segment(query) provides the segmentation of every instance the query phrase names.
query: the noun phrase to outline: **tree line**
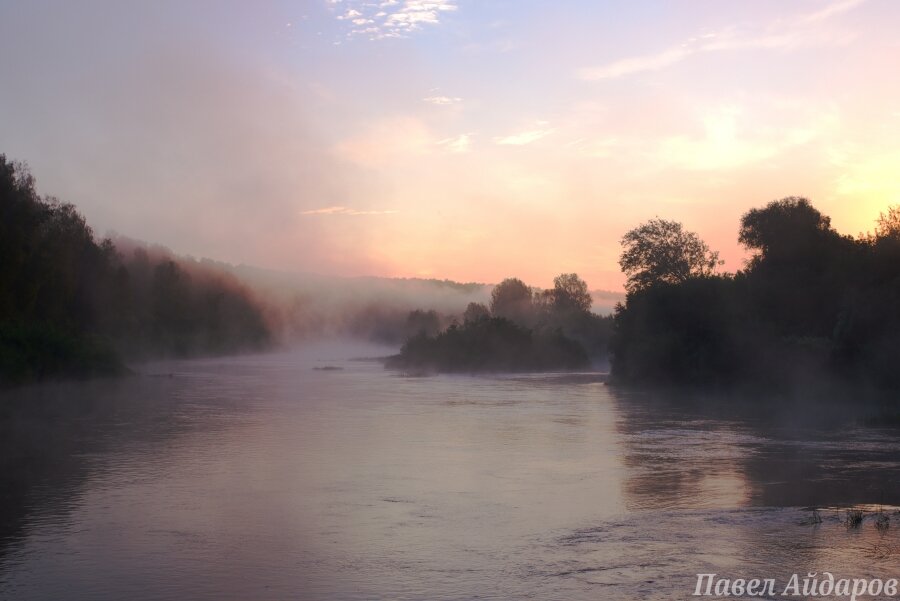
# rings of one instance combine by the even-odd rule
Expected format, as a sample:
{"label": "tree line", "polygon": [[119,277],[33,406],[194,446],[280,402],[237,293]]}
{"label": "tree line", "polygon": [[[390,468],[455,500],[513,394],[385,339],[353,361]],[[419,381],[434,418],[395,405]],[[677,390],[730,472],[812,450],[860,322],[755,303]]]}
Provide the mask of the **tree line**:
{"label": "tree line", "polygon": [[784,386],[805,384],[815,379],[838,379],[856,385],[893,389],[900,384],[900,208],[893,207],[879,217],[874,232],[854,237],[835,232],[830,220],[803,197],[788,197],[748,211],[741,219],[738,241],[752,254],[745,267],[735,273],[718,273],[719,257],[695,233],[687,232],[680,223],[655,218],[623,236],[620,265],[627,278],[625,303],[617,306],[611,347],[613,376],[620,381],[663,384]]}
{"label": "tree line", "polygon": [[34,178],[25,166],[0,155],[0,363],[0,383],[13,383],[55,376],[90,375],[123,371],[123,359],[231,352],[265,347],[272,339],[262,304],[233,277],[203,265],[139,247],[125,254],[109,239],[98,240],[73,205],[37,194]]}
{"label": "tree line", "polygon": [[[469,303],[462,317],[462,324],[454,320],[444,331],[437,328],[436,316],[430,323],[430,331],[424,327],[404,343],[399,354],[388,360],[388,367],[429,371],[511,371],[584,368],[593,359],[605,356],[612,330],[613,318],[600,316],[591,312],[592,299],[586,283],[577,274],[569,273],[556,276],[553,289],[543,290],[531,288],[518,278],[508,278],[493,288],[490,306],[475,302]],[[412,312],[409,319],[419,319],[428,313]]]}
{"label": "tree line", "polygon": [[[380,341],[404,344],[391,366],[457,371],[581,368],[608,355],[617,381],[664,384],[725,385],[750,382],[765,386],[781,386],[824,376],[889,390],[900,386],[900,207],[891,207],[877,219],[874,232],[855,237],[839,234],[807,198],[788,197],[748,211],[741,219],[738,241],[752,253],[743,270],[722,274],[720,256],[678,222],[656,218],[625,233],[619,263],[626,277],[626,299],[610,317],[593,314],[587,285],[576,273],[560,274],[548,290],[534,289],[515,277],[494,286],[489,305],[471,302],[462,315],[443,315],[431,310],[401,311],[374,309],[350,318],[348,331]],[[72,205],[39,195],[27,167],[0,157],[0,384],[56,376],[122,372],[123,361],[136,358],[228,353],[272,345],[281,316],[225,270],[148,248],[123,246],[97,237]]]}

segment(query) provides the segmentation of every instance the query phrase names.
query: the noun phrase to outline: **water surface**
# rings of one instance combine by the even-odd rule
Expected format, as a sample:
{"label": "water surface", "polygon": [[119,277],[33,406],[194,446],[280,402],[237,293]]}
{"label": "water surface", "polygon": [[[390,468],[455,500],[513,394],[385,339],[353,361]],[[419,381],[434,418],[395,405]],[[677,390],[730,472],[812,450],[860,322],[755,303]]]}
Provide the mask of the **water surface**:
{"label": "water surface", "polygon": [[[0,404],[0,599],[142,600],[161,599],[687,599],[693,591],[697,573],[713,572],[729,577],[769,577],[785,583],[790,574],[828,570],[847,577],[897,577],[900,560],[900,515],[895,513],[900,483],[900,439],[896,430],[865,425],[851,410],[837,417],[803,406],[616,391],[592,375],[465,376],[405,377],[359,357],[383,354],[385,349],[334,344],[281,354],[158,363],[141,367],[139,376],[118,380],[38,386],[4,393]],[[858,529],[841,524],[847,504],[889,512],[893,526],[883,533],[869,516]],[[809,525],[810,507],[821,507],[822,524]]]}

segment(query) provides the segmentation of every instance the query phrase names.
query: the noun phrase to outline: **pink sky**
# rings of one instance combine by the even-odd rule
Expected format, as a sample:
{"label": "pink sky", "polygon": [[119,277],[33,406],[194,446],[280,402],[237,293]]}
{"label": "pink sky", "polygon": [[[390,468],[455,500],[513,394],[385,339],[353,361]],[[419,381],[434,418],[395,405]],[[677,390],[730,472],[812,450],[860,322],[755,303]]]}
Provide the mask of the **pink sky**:
{"label": "pink sky", "polygon": [[804,0],[796,2],[532,2],[456,0],[320,1],[227,5],[216,2],[170,3],[139,7],[114,2],[28,3],[0,8],[0,51],[18,59],[0,64],[0,152],[29,162],[42,190],[75,203],[100,234],[109,230],[166,245],[178,252],[271,268],[351,275],[420,276],[492,282],[514,275],[546,287],[557,273],[576,271],[594,288],[621,289],[618,238],[632,226],[655,216],[681,221],[721,252],[728,270],[740,269],[743,254],[736,241],[739,218],[748,209],[787,195],[808,195],[842,233],[870,230],[878,212],[900,201],[900,5],[890,0]]}

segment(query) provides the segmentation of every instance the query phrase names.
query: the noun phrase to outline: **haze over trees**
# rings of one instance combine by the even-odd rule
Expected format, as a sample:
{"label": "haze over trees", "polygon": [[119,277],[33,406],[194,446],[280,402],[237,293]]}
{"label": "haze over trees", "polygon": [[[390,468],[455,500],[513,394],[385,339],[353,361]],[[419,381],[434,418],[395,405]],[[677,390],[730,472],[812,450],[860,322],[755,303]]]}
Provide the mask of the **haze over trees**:
{"label": "haze over trees", "polygon": [[202,353],[223,353],[262,348],[272,340],[262,309],[249,291],[232,276],[140,248],[124,255],[109,239],[98,241],[85,221],[72,205],[37,195],[34,179],[25,167],[0,155],[0,370],[0,383],[17,382],[57,375],[87,375],[122,371],[122,358],[169,355],[180,356]]}
{"label": "haze over trees", "polygon": [[900,386],[900,232],[897,207],[882,214],[873,233],[855,238],[839,234],[807,198],[788,197],[747,212],[741,219],[739,240],[753,255],[744,269],[734,274],[715,274],[715,255],[696,237],[672,225],[661,228],[659,221],[632,230],[623,240],[622,266],[630,281],[626,302],[617,309],[615,332],[611,347],[613,373],[619,381],[697,385],[749,383],[759,386],[801,385],[814,379],[833,378],[882,389]]}
{"label": "haze over trees", "polygon": [[551,292],[553,311],[561,314],[570,313],[589,312],[593,302],[586,283],[576,273],[564,273],[554,278],[554,287]]}
{"label": "haze over trees", "polygon": [[[167,250],[124,239],[98,239],[74,206],[40,196],[27,168],[0,155],[0,336],[0,383],[7,384],[47,378],[117,373],[124,370],[124,362],[164,356],[183,357],[263,349],[280,342],[297,342],[321,336],[350,336],[396,345],[416,336],[435,336],[460,318],[469,323],[491,316],[486,304],[468,299],[487,299],[489,288],[483,285],[434,280],[366,278],[329,279],[319,275],[297,288],[283,280],[290,276],[173,256]],[[531,303],[532,290],[519,281],[519,304],[508,286],[501,287],[494,302],[518,322],[533,327],[541,312]],[[408,307],[432,303],[439,309],[417,310]],[[253,282],[253,290],[241,281]]]}
{"label": "haze over trees", "polygon": [[592,358],[605,358],[612,326],[612,317],[602,317],[590,312],[592,300],[586,283],[575,274],[562,274],[554,279],[554,288],[547,290],[532,289],[517,278],[506,278],[492,290],[490,308],[480,303],[470,303],[463,316],[463,324],[455,323],[433,336],[423,332],[409,339],[403,346],[400,353],[388,362],[389,367],[423,371],[516,371],[582,368],[590,364]]}
{"label": "haze over trees", "polygon": [[482,303],[470,302],[467,306],[465,312],[464,310],[463,319],[464,323],[473,322],[486,318],[490,318],[491,314],[487,306]]}
{"label": "haze over trees", "polygon": [[507,278],[495,287],[491,294],[490,312],[492,316],[506,319],[524,325],[530,324],[534,315],[532,303],[533,297],[533,290],[518,278]]}
{"label": "haze over trees", "polygon": [[0,157],[0,384],[51,377],[122,372],[124,361],[151,357],[220,354],[267,348],[286,334],[346,334],[404,346],[389,364],[406,369],[450,371],[572,369],[610,358],[616,381],[663,384],[793,386],[824,377],[890,391],[900,387],[900,207],[890,207],[878,217],[873,232],[853,238],[834,231],[830,219],[803,197],[787,197],[748,211],[741,219],[738,240],[752,254],[743,270],[720,274],[718,254],[679,223],[656,218],[623,235],[620,264],[627,277],[627,296],[611,318],[592,313],[592,297],[585,282],[575,273],[560,273],[549,290],[534,289],[515,277],[503,280],[489,292],[485,285],[413,280],[390,284],[407,290],[428,291],[428,299],[444,303],[438,308],[411,310],[391,300],[358,300],[358,291],[378,288],[376,280],[355,280],[347,295],[358,302],[340,305],[336,296],[320,299],[320,305],[342,306],[336,314],[312,310],[309,296],[295,295],[273,307],[220,265],[175,257],[166,251],[125,241],[99,240],[73,206],[38,194],[27,168]]}

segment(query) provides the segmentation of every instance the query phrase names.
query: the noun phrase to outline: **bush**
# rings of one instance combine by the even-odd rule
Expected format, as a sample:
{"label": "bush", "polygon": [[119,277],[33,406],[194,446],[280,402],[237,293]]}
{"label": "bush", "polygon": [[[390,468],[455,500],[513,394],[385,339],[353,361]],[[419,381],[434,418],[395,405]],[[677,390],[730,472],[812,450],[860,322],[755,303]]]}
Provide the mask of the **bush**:
{"label": "bush", "polygon": [[558,330],[538,333],[518,325],[507,319],[494,317],[469,321],[462,325],[452,325],[444,331],[434,336],[420,334],[409,339],[402,347],[399,355],[393,357],[387,362],[388,367],[426,371],[461,372],[496,371],[519,371],[557,369],[572,369],[585,366],[588,362],[587,353],[579,343],[566,337]]}

